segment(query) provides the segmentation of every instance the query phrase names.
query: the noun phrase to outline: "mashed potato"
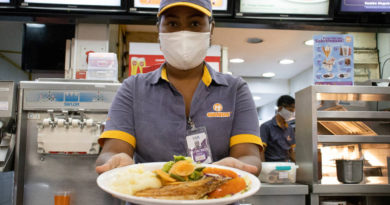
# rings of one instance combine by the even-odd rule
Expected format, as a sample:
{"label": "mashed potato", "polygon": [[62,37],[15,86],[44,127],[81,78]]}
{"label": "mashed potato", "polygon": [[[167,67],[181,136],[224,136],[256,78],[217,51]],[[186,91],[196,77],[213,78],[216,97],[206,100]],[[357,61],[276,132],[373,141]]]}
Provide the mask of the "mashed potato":
{"label": "mashed potato", "polygon": [[133,195],[135,192],[146,189],[151,188],[159,188],[162,186],[161,181],[157,178],[156,174],[150,171],[144,171],[143,167],[141,166],[138,166],[134,167],[123,170],[116,175],[113,179],[111,185],[112,189],[118,192],[125,194]]}

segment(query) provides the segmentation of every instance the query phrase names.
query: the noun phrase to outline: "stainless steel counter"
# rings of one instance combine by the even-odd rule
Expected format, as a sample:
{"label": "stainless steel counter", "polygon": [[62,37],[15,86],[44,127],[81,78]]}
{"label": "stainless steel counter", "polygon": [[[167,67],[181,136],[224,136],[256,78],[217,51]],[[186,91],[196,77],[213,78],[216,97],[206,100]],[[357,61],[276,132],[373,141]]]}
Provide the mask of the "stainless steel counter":
{"label": "stainless steel counter", "polygon": [[309,192],[308,185],[294,184],[272,184],[262,183],[259,191],[253,196],[246,199],[240,201],[240,204],[263,205],[288,204],[291,205],[304,205],[306,196]]}

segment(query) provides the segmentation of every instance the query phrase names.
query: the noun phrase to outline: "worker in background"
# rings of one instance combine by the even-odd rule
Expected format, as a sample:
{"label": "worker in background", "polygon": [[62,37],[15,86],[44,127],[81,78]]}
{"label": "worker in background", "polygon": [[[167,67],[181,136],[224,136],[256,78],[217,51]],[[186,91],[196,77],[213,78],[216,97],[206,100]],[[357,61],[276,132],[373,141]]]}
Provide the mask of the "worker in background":
{"label": "worker in background", "polygon": [[277,108],[278,106],[277,114],[270,120],[262,124],[260,128],[260,136],[263,142],[265,149],[262,153],[262,160],[271,162],[280,161],[284,162],[287,161],[291,161],[295,162],[295,135],[293,127],[288,123],[295,118],[295,101],[293,97],[286,95],[282,95],[277,101]]}

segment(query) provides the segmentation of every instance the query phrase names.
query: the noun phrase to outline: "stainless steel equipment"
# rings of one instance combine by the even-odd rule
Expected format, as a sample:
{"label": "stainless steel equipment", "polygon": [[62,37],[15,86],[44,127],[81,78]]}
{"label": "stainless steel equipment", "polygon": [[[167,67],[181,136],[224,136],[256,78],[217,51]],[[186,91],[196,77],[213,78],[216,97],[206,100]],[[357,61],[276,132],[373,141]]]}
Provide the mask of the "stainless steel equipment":
{"label": "stainless steel equipment", "polygon": [[16,204],[47,205],[54,204],[54,194],[60,191],[70,191],[71,204],[79,205],[90,204],[118,204],[122,203],[99,189],[96,184],[95,160],[99,151],[97,140],[101,132],[101,126],[105,122],[108,110],[120,84],[82,81],[24,81],[20,83],[19,98],[18,124],[17,129],[18,137],[16,157],[15,179],[16,183],[14,200]]}
{"label": "stainless steel equipment", "polygon": [[0,204],[12,204],[12,196],[14,180],[13,181],[14,172],[12,171],[14,159],[15,141],[16,137],[15,133],[16,127],[16,123],[15,119],[16,113],[16,96],[15,83],[10,81],[0,81],[0,191]]}
{"label": "stainless steel equipment", "polygon": [[[364,177],[362,183],[356,184],[340,184],[337,180],[337,176],[325,175],[326,168],[332,168],[335,174],[336,172],[335,159],[346,159],[350,158],[359,159],[361,153],[365,161],[372,165],[375,163],[381,167],[385,166],[385,158],[389,151],[390,137],[390,113],[380,108],[377,104],[390,101],[390,87],[354,86],[310,86],[296,93],[296,161],[300,168],[297,171],[297,182],[310,185],[311,194],[310,199],[312,205],[318,205],[325,198],[332,200],[331,197],[336,197],[359,196],[367,201],[379,199],[379,197],[384,197],[389,200],[390,192],[390,188],[386,176],[368,177]],[[337,134],[321,129],[319,121],[329,121],[342,123],[347,122],[363,122],[373,130],[378,135],[356,134]],[[345,107],[344,111],[339,110],[335,111],[318,109],[322,102],[328,101],[333,101]],[[317,149],[321,149],[322,162],[322,168],[320,169]],[[334,163],[330,166],[324,162],[326,161]],[[366,205],[376,204],[367,202]],[[329,161],[330,156],[335,157]]]}
{"label": "stainless steel equipment", "polygon": [[337,177],[340,182],[348,184],[356,184],[361,182],[363,178],[363,160],[336,160]]}
{"label": "stainless steel equipment", "polygon": [[9,171],[11,168],[13,160],[13,156],[15,144],[15,110],[16,104],[15,97],[16,95],[14,82],[8,81],[0,81],[0,172]]}

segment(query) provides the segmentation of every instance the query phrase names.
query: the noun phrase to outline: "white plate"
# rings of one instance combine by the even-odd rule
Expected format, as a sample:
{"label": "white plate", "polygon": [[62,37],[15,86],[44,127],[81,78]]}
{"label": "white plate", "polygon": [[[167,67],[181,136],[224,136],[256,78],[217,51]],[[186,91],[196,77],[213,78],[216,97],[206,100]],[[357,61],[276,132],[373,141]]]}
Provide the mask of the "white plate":
{"label": "white plate", "polygon": [[287,0],[287,1],[299,3],[310,3],[308,4],[315,3],[319,3],[329,1],[327,0]]}
{"label": "white plate", "polygon": [[240,200],[248,197],[256,193],[260,188],[261,184],[257,177],[247,172],[232,168],[228,167],[209,164],[201,165],[207,167],[214,167],[232,170],[242,177],[246,176],[249,181],[249,190],[243,193],[238,193],[230,197],[215,199],[191,200],[168,200],[148,198],[142,197],[138,197],[114,191],[110,186],[112,180],[117,173],[127,170],[131,167],[138,166],[143,166],[144,171],[152,171],[157,169],[161,169],[165,162],[155,162],[153,163],[148,163],[131,165],[114,169],[106,172],[100,175],[97,179],[97,183],[100,188],[105,191],[122,200],[138,204],[149,205],[223,205],[233,203]]}

